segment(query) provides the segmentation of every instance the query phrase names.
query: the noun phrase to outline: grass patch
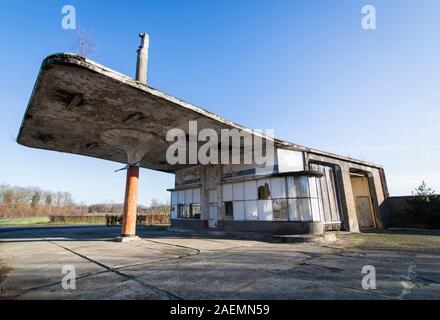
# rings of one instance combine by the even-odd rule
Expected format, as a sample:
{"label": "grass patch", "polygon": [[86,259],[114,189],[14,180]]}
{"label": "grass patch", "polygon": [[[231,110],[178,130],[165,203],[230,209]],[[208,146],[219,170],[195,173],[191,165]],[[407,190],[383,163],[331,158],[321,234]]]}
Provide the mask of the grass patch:
{"label": "grass patch", "polygon": [[440,235],[414,234],[410,234],[403,232],[399,233],[389,232],[383,233],[380,232],[376,233],[359,233],[361,234],[353,233],[344,235],[340,237],[345,243],[345,247],[356,249],[416,249],[421,248],[432,249],[436,249],[440,248]]}
{"label": "grass patch", "polygon": [[36,217],[34,218],[21,218],[4,220],[0,220],[0,227],[5,226],[26,226],[45,225],[49,225],[50,221],[49,217]]}

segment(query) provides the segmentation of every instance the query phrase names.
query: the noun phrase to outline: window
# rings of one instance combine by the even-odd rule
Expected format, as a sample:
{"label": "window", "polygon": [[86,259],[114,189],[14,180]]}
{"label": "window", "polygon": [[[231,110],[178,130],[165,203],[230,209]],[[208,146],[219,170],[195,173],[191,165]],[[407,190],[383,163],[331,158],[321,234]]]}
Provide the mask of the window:
{"label": "window", "polygon": [[177,207],[177,217],[180,219],[200,219],[200,205],[198,204],[179,204]]}
{"label": "window", "polygon": [[298,197],[301,198],[308,198],[309,196],[309,184],[308,177],[304,176],[299,176],[301,177],[295,177],[295,181],[297,192]]}
{"label": "window", "polygon": [[258,200],[265,200],[269,199],[271,194],[270,193],[270,189],[268,184],[266,183],[262,186],[258,187]]}
{"label": "window", "polygon": [[226,201],[228,202],[224,202],[224,220],[233,220],[233,202],[231,201]]}
{"label": "window", "polygon": [[180,190],[172,191],[171,197],[172,209],[172,219],[201,219],[200,202],[200,188],[194,188],[192,189],[184,189]]}
{"label": "window", "polygon": [[288,208],[287,199],[275,199],[277,200],[272,200],[273,220],[276,221],[288,221],[289,219]]}
{"label": "window", "polygon": [[178,218],[182,219],[189,218],[189,213],[188,206],[185,204],[179,204],[177,209],[177,214]]}

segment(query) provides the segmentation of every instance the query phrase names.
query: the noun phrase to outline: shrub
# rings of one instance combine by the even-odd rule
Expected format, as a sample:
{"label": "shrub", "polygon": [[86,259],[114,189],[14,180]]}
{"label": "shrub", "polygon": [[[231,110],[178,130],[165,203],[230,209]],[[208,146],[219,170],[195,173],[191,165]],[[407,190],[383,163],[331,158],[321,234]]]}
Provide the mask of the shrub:
{"label": "shrub", "polygon": [[413,217],[417,223],[423,226],[433,228],[440,228],[440,195],[437,195],[433,189],[428,188],[424,180],[421,185],[417,188],[413,194],[412,198],[407,200],[411,207],[408,211]]}

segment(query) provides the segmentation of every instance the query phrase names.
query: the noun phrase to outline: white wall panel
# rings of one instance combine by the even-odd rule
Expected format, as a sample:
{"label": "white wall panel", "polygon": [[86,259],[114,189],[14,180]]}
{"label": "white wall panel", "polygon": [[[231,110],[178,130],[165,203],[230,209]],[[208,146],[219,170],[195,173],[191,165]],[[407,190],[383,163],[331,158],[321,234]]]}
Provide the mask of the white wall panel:
{"label": "white wall panel", "polygon": [[298,204],[299,212],[301,216],[301,221],[313,221],[313,219],[311,205],[310,199],[298,199]]}
{"label": "white wall panel", "polygon": [[320,212],[318,199],[316,198],[312,198],[311,201],[311,206],[313,221],[321,221],[321,217]]}
{"label": "white wall panel", "polygon": [[244,221],[245,219],[245,205],[244,201],[234,201],[233,204],[233,209],[234,221]]}
{"label": "white wall panel", "polygon": [[278,168],[280,173],[286,172],[299,171],[303,171],[304,169],[304,164],[303,153],[301,152],[289,150],[281,149],[277,149],[277,158]]}
{"label": "white wall panel", "polygon": [[245,201],[245,212],[246,220],[249,221],[257,221],[258,219],[258,201],[254,200],[255,201]]}
{"label": "white wall panel", "polygon": [[273,220],[272,207],[272,201],[270,200],[258,200],[258,216],[260,221],[271,221]]}
{"label": "white wall panel", "polygon": [[258,180],[257,181],[257,188],[261,186],[263,186],[267,183],[270,189],[271,189],[270,179],[260,179]]}
{"label": "white wall panel", "polygon": [[244,183],[244,200],[257,200],[258,198],[258,194],[257,185],[256,181],[248,181]]}
{"label": "white wall panel", "polygon": [[181,190],[179,191],[178,192],[178,203],[180,204],[184,204],[185,202],[185,190]]}
{"label": "white wall panel", "polygon": [[233,185],[231,184],[225,184],[222,186],[223,192],[223,201],[232,201],[233,199]]}
{"label": "white wall panel", "polygon": [[193,189],[187,189],[189,190],[185,190],[185,203],[193,203]]}
{"label": "white wall panel", "polygon": [[272,199],[277,199],[286,198],[286,189],[285,184],[286,186],[285,179],[286,178],[271,178],[271,187],[272,187],[271,191],[271,195]]}
{"label": "white wall panel", "polygon": [[286,178],[287,180],[287,193],[289,198],[296,198],[297,196],[297,191],[296,189],[294,177],[290,176]]}
{"label": "white wall panel", "polygon": [[233,199],[234,201],[239,200],[244,200],[244,183],[234,183],[233,186]]}
{"label": "white wall panel", "polygon": [[200,200],[201,196],[200,198],[201,189],[200,188],[197,188],[193,189],[193,203],[199,203],[200,205]]}
{"label": "white wall panel", "polygon": [[178,192],[176,191],[172,191],[171,194],[171,204],[173,204],[173,205],[178,203]]}
{"label": "white wall panel", "polygon": [[317,187],[317,182],[315,177],[309,177],[309,181],[310,195],[311,198],[318,198]]}
{"label": "white wall panel", "polygon": [[291,221],[301,221],[300,211],[299,210],[298,205],[299,207],[298,200],[296,199],[289,199],[288,201],[289,219]]}

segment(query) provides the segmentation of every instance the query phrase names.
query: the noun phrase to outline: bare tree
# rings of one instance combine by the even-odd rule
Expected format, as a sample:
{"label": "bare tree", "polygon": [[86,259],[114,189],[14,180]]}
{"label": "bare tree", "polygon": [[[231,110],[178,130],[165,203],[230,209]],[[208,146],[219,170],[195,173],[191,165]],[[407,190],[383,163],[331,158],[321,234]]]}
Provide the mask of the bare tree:
{"label": "bare tree", "polygon": [[95,42],[94,40],[92,31],[86,31],[79,28],[78,28],[75,35],[75,40],[74,42],[73,49],[75,53],[83,57],[89,57],[91,54],[95,49]]}

